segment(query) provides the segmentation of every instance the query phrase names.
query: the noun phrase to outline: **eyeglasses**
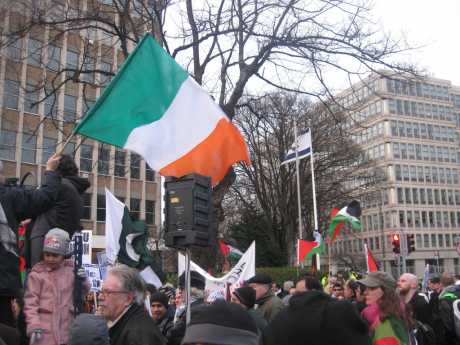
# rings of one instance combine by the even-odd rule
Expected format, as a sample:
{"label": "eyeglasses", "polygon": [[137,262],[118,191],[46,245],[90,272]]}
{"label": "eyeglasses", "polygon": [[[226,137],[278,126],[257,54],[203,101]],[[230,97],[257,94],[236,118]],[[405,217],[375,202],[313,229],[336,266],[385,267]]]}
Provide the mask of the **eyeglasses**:
{"label": "eyeglasses", "polygon": [[129,293],[128,291],[118,290],[120,291],[114,290],[109,290],[101,289],[100,294],[101,295],[105,297],[108,295],[113,294],[117,294],[121,293],[122,294]]}

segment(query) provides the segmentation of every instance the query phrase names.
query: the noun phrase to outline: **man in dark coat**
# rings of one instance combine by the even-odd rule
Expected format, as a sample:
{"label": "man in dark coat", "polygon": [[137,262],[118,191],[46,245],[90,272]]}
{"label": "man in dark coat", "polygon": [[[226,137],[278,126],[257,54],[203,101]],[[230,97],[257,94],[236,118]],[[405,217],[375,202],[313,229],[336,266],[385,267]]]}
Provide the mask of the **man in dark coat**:
{"label": "man in dark coat", "polygon": [[144,306],[145,285],[139,273],[134,269],[124,265],[119,265],[114,267],[109,271],[100,293],[100,307],[102,316],[108,321],[109,327],[110,345],[146,344],[151,345],[163,345],[166,343],[164,338],[154,321],[147,313]]}
{"label": "man in dark coat", "polygon": [[152,318],[153,318],[160,330],[163,335],[167,338],[171,329],[174,325],[173,322],[173,318],[169,317],[168,313],[169,299],[164,293],[156,292],[150,295],[150,301]]}
{"label": "man in dark coat", "polygon": [[258,313],[260,313],[265,319],[269,323],[284,306],[280,298],[273,294],[271,287],[272,281],[270,276],[263,273],[259,273],[247,281],[248,286],[254,289],[256,293],[256,305],[255,307]]}
{"label": "man in dark coat", "polygon": [[289,306],[279,312],[265,330],[263,337],[263,345],[302,345],[306,344],[317,345],[370,345],[367,326],[358,313],[356,309],[350,302],[338,300],[333,298],[321,291],[312,290],[307,292],[301,293],[293,296],[290,300]]}
{"label": "man in dark coat", "polygon": [[[168,345],[180,345],[184,336],[186,329],[186,311],[185,300],[181,307],[176,308],[175,321],[174,326],[169,330],[168,335]],[[201,306],[204,302],[205,278],[195,271],[190,271],[190,300],[190,308],[192,313],[194,308]],[[179,278],[179,293],[183,296],[185,296],[185,275],[183,272]]]}
{"label": "man in dark coat", "polygon": [[62,182],[59,188],[57,198],[54,206],[35,220],[30,237],[30,259],[28,264],[32,267],[41,260],[44,238],[47,232],[53,228],[59,228],[67,231],[71,239],[73,234],[81,229],[80,221],[83,215],[84,206],[82,194],[90,187],[89,179],[78,176],[79,169],[73,159],[70,155],[63,155],[56,170],[62,176]]}
{"label": "man in dark coat", "polygon": [[398,283],[398,287],[399,293],[406,306],[414,319],[430,326],[430,327],[434,327],[433,323],[432,312],[428,302],[423,296],[418,293],[418,281],[417,277],[413,274],[409,273],[405,273],[400,276]]}
{"label": "man in dark coat", "polygon": [[11,301],[18,293],[21,289],[21,284],[19,270],[19,261],[17,241],[17,233],[18,223],[23,220],[30,218],[34,218],[51,208],[56,200],[61,178],[55,171],[59,163],[60,156],[53,155],[47,162],[43,185],[38,189],[32,190],[28,190],[18,187],[6,186],[3,170],[3,165],[0,161],[0,276],[0,322],[9,325],[14,326],[14,317],[11,308]]}
{"label": "man in dark coat", "polygon": [[261,314],[257,312],[254,308],[255,303],[256,299],[256,293],[254,289],[249,287],[241,287],[236,289],[233,293],[231,298],[231,302],[241,305],[246,310],[253,320],[258,328],[259,332],[263,332],[267,325],[268,324]]}

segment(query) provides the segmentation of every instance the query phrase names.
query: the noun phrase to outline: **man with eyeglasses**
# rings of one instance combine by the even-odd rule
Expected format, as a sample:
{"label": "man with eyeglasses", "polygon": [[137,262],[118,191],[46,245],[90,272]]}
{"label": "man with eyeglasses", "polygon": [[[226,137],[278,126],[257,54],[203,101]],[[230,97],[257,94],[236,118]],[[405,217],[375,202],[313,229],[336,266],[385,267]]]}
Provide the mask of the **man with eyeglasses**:
{"label": "man with eyeglasses", "polygon": [[110,340],[111,345],[141,344],[158,345],[164,345],[166,342],[154,321],[148,314],[144,308],[145,284],[138,272],[134,269],[124,265],[119,265],[112,268],[108,273],[100,293],[99,302],[101,315],[108,321]]}

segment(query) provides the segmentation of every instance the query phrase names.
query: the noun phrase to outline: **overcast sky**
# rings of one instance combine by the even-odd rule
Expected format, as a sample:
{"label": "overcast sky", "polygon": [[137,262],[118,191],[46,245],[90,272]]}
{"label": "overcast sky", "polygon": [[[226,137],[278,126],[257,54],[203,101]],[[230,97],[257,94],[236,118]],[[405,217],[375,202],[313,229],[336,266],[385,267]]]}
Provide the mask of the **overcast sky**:
{"label": "overcast sky", "polygon": [[460,0],[375,0],[374,15],[386,32],[391,31],[392,35],[405,35],[410,45],[415,46],[425,46],[411,53],[410,59],[426,69],[432,76],[442,79],[451,80],[454,85],[460,85]]}

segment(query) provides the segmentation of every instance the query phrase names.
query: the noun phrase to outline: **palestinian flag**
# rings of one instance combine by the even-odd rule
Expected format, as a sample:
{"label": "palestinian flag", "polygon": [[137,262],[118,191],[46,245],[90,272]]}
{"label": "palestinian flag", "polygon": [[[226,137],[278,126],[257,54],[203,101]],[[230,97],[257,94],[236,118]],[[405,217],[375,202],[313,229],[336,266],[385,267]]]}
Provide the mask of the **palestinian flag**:
{"label": "palestinian flag", "polygon": [[106,188],[106,252],[107,258],[110,264],[114,264],[116,262],[124,264],[137,269],[148,276],[154,278],[150,279],[156,286],[164,278],[164,274],[161,268],[157,267],[151,254],[147,247],[148,237],[149,237],[148,228],[145,222],[132,220],[128,209],[125,204],[120,201]]}
{"label": "palestinian flag", "polygon": [[154,39],[150,34],[146,34],[125,62],[117,74],[76,128],[74,132],[102,142],[133,151],[141,155],[153,170],[158,171],[161,175],[179,177],[192,173],[211,177],[213,186],[220,181],[235,162],[244,161],[249,165],[250,161],[247,146],[240,132],[230,121],[223,111],[203,88],[181,67],[174,60]]}
{"label": "palestinian flag", "polygon": [[379,270],[377,262],[374,257],[372,253],[368,247],[367,243],[364,243],[364,248],[366,263],[367,268],[367,272],[375,272]]}
{"label": "palestinian flag", "polygon": [[359,218],[361,215],[361,209],[360,205],[358,201],[354,200],[347,206],[339,210],[334,208],[331,213],[331,221],[328,232],[330,244],[334,241],[346,223],[350,224],[354,230],[361,230],[361,224]]}
{"label": "palestinian flag", "polygon": [[376,326],[378,327],[373,328],[372,340],[372,345],[409,345],[410,342],[407,330],[402,320],[393,316],[391,316],[382,321]]}
{"label": "palestinian flag", "polygon": [[219,240],[219,247],[222,254],[225,258],[233,260],[237,260],[241,258],[243,254],[241,251],[234,247],[228,244],[227,244],[221,240]]}
{"label": "palestinian flag", "polygon": [[318,255],[324,252],[324,244],[322,240],[321,235],[317,232],[315,230],[315,240],[313,241],[309,241],[298,239],[297,247],[298,249],[298,263],[304,262],[305,260],[310,258],[314,256],[312,255],[318,254]]}

